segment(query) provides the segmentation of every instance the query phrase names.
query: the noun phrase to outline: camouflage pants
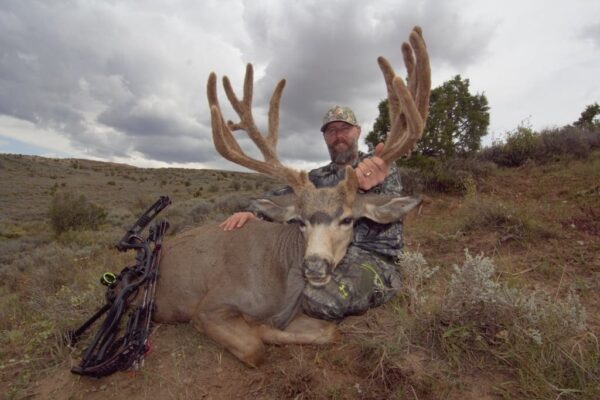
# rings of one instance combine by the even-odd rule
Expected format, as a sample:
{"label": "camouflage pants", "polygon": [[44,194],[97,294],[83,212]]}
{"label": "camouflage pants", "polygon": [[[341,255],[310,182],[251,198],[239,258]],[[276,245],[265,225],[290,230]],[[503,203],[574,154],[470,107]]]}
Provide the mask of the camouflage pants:
{"label": "camouflage pants", "polygon": [[363,314],[370,308],[376,307],[390,300],[398,291],[400,287],[400,277],[395,264],[358,247],[351,245],[347,253],[332,274],[332,278],[328,284],[322,287],[314,287],[308,284],[303,292],[302,301],[302,308],[307,315],[320,319],[331,320],[339,320],[346,316]]}

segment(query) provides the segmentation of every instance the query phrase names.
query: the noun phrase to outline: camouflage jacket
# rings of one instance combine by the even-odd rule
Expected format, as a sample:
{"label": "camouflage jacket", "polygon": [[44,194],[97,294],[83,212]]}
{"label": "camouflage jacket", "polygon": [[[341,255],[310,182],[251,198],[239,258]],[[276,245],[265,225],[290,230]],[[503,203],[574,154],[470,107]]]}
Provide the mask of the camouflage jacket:
{"label": "camouflage jacket", "polygon": [[[389,224],[379,224],[370,220],[365,218],[361,218],[356,222],[352,244],[367,251],[376,253],[385,256],[397,257],[402,249],[402,223],[398,222]],[[329,187],[334,186],[345,177],[345,167],[340,167],[333,163],[331,163],[322,167],[309,171],[309,178],[316,187]],[[390,173],[383,182],[367,191],[358,191],[361,193],[378,193],[390,195],[402,196],[402,187],[399,173],[395,164],[390,165]],[[280,189],[272,191],[266,194],[266,197],[285,194],[292,192],[291,187],[287,186]],[[359,160],[352,167],[356,167],[358,162],[372,155],[359,152]]]}

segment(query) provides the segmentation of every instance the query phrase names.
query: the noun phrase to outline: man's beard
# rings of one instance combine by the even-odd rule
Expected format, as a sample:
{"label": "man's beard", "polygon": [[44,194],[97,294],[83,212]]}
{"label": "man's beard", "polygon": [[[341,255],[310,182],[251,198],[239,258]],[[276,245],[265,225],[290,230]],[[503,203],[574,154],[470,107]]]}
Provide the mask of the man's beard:
{"label": "man's beard", "polygon": [[341,165],[350,165],[356,160],[358,153],[358,144],[356,140],[345,150],[341,151],[337,151],[335,148],[337,142],[328,147],[331,159],[333,163]]}

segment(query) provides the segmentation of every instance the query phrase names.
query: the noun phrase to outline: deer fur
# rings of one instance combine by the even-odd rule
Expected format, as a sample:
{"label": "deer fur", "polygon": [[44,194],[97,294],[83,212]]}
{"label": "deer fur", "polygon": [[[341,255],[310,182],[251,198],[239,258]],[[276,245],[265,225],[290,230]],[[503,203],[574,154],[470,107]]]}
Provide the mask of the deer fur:
{"label": "deer fur", "polygon": [[[243,229],[224,232],[216,224],[201,226],[180,234],[164,242],[157,287],[155,321],[169,323],[191,322],[196,328],[222,345],[247,365],[256,366],[264,359],[265,344],[322,344],[334,342],[340,336],[335,324],[307,317],[301,312],[300,299],[305,285],[321,286],[328,283],[332,272],[345,254],[353,236],[353,223],[360,218],[368,218],[381,224],[396,222],[421,202],[415,198],[357,194],[358,182],[354,169],[346,167],[346,178],[335,187],[316,189],[308,179],[306,172],[299,172],[282,165],[276,156],[280,100],[285,80],[277,85],[270,103],[268,135],[264,136],[257,129],[251,112],[253,68],[247,65],[243,99],[238,100],[227,78],[223,80],[226,94],[240,118],[240,123],[224,122],[217,97],[216,74],[210,74],[207,87],[215,147],[223,157],[240,165],[285,180],[293,189],[295,194],[254,201],[253,208],[276,223],[257,220],[248,222]],[[386,82],[391,107],[392,129],[385,144],[382,157],[387,163],[408,154],[420,137],[427,114],[430,83],[429,61],[420,28],[415,27],[410,36],[410,44],[402,45],[409,78],[409,88],[393,71],[385,59],[378,59]],[[264,162],[248,157],[238,144],[231,131],[243,129],[262,152]]]}

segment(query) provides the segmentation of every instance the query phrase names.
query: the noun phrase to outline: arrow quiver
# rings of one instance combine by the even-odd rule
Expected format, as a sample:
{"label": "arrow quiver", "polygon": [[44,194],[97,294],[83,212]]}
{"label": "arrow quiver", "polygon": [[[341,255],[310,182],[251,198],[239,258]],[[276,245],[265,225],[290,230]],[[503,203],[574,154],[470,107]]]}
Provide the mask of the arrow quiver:
{"label": "arrow quiver", "polygon": [[[126,233],[116,245],[118,251],[136,250],[135,263],[125,267],[118,275],[106,272],[101,278],[101,282],[108,286],[106,297],[106,304],[78,329],[67,334],[70,345],[76,344],[81,335],[98,319],[106,313],[106,317],[85,351],[80,365],[72,368],[71,372],[77,374],[98,377],[109,375],[117,371],[132,368],[137,368],[142,365],[144,356],[149,349],[149,337],[152,312],[154,308],[156,285],[163,238],[169,226],[168,220],[160,220],[150,227],[148,236],[145,238],[140,235],[158,213],[171,204],[169,197],[161,196],[136,222]],[[131,307],[126,323],[122,323],[123,317]],[[126,325],[123,334],[119,336],[122,325]]]}

